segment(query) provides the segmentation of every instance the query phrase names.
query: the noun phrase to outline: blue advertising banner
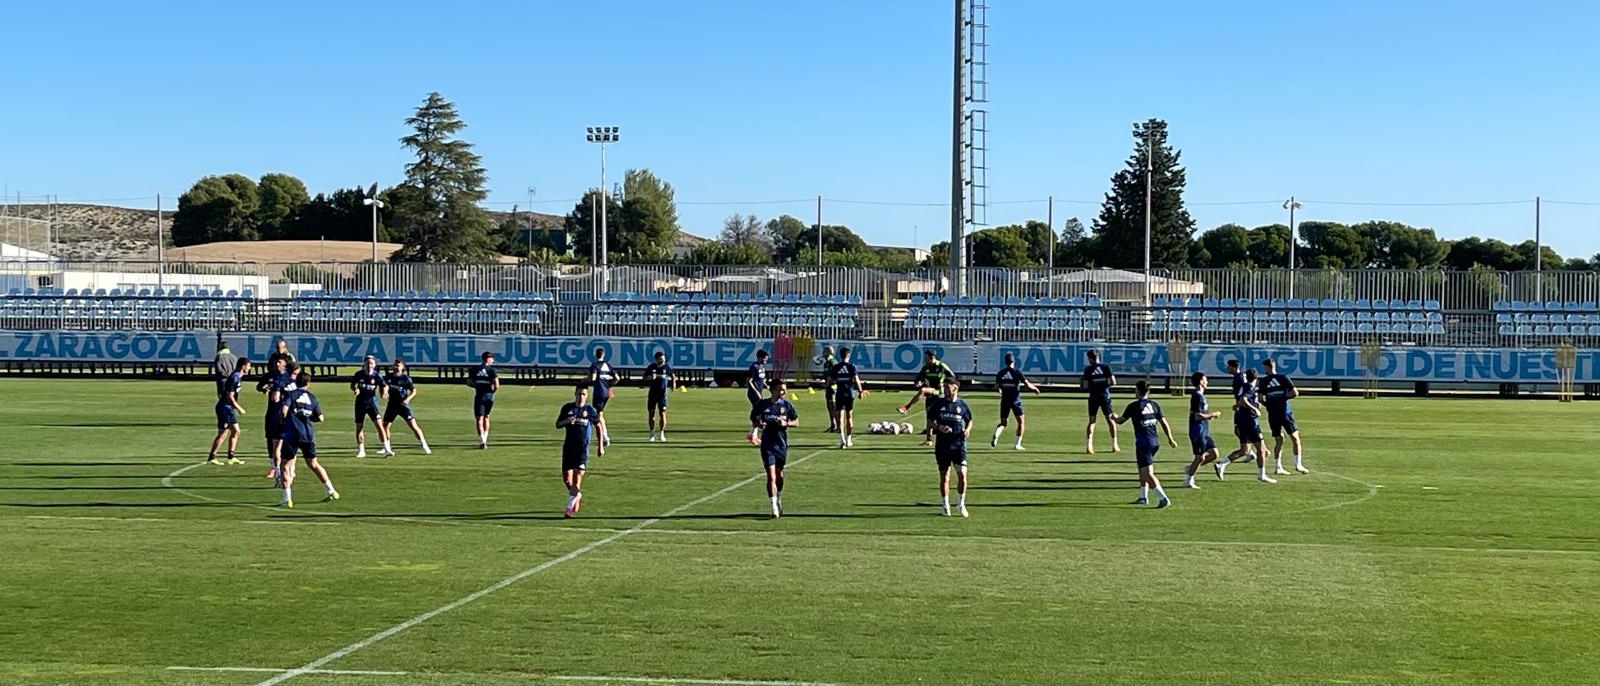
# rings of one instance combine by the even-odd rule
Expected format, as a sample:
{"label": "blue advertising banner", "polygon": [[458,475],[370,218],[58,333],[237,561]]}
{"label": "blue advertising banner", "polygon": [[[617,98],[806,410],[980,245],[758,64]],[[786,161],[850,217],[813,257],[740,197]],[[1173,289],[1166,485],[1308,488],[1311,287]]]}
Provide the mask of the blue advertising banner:
{"label": "blue advertising banner", "polygon": [[[416,365],[468,365],[476,362],[483,351],[494,351],[503,366],[585,367],[594,348],[604,348],[613,363],[624,368],[647,366],[656,350],[667,352],[669,363],[683,369],[742,370],[753,361],[756,350],[773,348],[769,339],[711,339],[491,336],[439,334],[285,334],[229,332],[225,335],[234,354],[264,360],[281,337],[298,359],[307,364],[358,365],[367,354],[385,361],[401,356]],[[989,376],[1000,369],[1004,353],[1015,354],[1020,368],[1035,376],[1075,376],[1081,372],[1087,350],[1099,350],[1103,361],[1126,375],[1172,375],[1176,370],[1168,344],[884,342],[883,341],[815,341],[810,354],[815,356],[824,345],[853,348],[853,360],[864,373],[913,375],[920,366],[922,351],[930,348],[958,372]],[[214,331],[168,332],[0,331],[0,360],[103,362],[204,362],[214,355]],[[1379,352],[1377,374],[1379,380],[1490,383],[1553,383],[1558,375],[1554,349],[1389,347]],[[1258,369],[1263,359],[1276,359],[1282,372],[1301,379],[1358,380],[1366,376],[1359,347],[1322,345],[1279,345],[1245,346],[1190,344],[1182,351],[1189,370],[1221,375],[1229,358]],[[1600,350],[1581,349],[1576,352],[1576,382],[1600,383]]]}

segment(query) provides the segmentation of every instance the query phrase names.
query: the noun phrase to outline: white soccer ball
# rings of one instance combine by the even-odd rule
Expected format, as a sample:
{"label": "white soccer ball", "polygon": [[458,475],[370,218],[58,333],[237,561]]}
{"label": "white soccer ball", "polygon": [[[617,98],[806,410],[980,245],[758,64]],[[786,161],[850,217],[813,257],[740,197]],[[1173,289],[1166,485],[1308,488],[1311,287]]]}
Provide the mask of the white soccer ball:
{"label": "white soccer ball", "polygon": [[869,427],[869,432],[872,434],[879,434],[884,433],[884,426],[882,422],[873,422]]}
{"label": "white soccer ball", "polygon": [[892,435],[899,434],[901,428],[898,424],[890,423],[888,426],[889,430],[888,433]]}
{"label": "white soccer ball", "polygon": [[914,427],[910,422],[900,424],[900,429],[901,433],[909,434],[914,432]]}

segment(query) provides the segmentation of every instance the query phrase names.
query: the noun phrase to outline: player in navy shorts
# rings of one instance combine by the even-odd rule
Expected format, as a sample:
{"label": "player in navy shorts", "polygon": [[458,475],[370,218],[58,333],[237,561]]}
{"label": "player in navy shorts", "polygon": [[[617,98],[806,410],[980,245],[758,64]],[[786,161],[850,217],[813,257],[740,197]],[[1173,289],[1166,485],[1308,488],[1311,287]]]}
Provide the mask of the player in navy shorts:
{"label": "player in navy shorts", "polygon": [[282,407],[284,431],[280,451],[283,497],[279,505],[288,508],[293,508],[292,486],[295,472],[294,463],[297,454],[303,455],[308,467],[325,487],[327,494],[323,502],[335,501],[340,497],[335,489],[327,472],[318,462],[315,438],[314,424],[323,421],[324,417],[317,399],[310,393],[311,377],[306,372],[300,372],[295,379],[295,389],[288,394]]}
{"label": "player in navy shorts", "polygon": [[217,433],[212,444],[206,461],[211,464],[223,464],[224,461],[217,459],[217,453],[225,439],[228,443],[226,463],[241,464],[235,455],[240,432],[237,418],[245,414],[244,408],[240,405],[238,396],[244,375],[248,373],[251,365],[250,360],[239,357],[232,372],[216,381],[217,399],[213,410],[217,420]]}
{"label": "player in navy shorts", "polygon": [[257,384],[257,391],[265,395],[264,427],[269,463],[267,478],[276,480],[278,476],[278,457],[283,431],[283,404],[288,394],[294,387],[294,377],[299,371],[298,365],[287,357],[274,354],[270,370]]}
{"label": "player in navy shorts", "polygon": [[1265,483],[1277,483],[1267,475],[1265,464],[1265,455],[1259,419],[1261,413],[1256,384],[1257,377],[1254,369],[1247,369],[1242,376],[1243,384],[1240,388],[1234,404],[1234,425],[1235,433],[1242,447],[1219,461],[1223,469],[1229,464],[1235,461],[1248,461],[1253,451],[1258,474],[1258,481]]}
{"label": "player in navy shorts", "polygon": [[1081,384],[1088,396],[1088,422],[1086,430],[1086,454],[1094,454],[1094,435],[1097,416],[1103,415],[1106,420],[1112,443],[1111,453],[1120,452],[1117,433],[1117,424],[1112,418],[1114,414],[1111,395],[1111,390],[1117,380],[1109,366],[1101,363],[1098,351],[1090,350],[1085,354],[1089,364],[1084,369],[1081,376]]}
{"label": "player in navy shorts", "polygon": [[1010,415],[1015,415],[1017,426],[1014,450],[1024,450],[1022,443],[1025,430],[1024,410],[1020,395],[1023,389],[1031,390],[1037,396],[1041,390],[1025,377],[1023,373],[1015,367],[1015,356],[1009,352],[1004,355],[1004,368],[996,374],[996,385],[1000,393],[1000,417],[991,439],[991,448],[997,447],[998,441],[1004,430]]}
{"label": "player in navy shorts", "polygon": [[381,443],[380,455],[393,456],[388,434],[380,414],[380,398],[387,398],[387,388],[383,376],[377,371],[377,359],[369,354],[363,361],[363,368],[354,374],[350,383],[350,388],[354,398],[355,437],[357,449],[356,457],[361,458],[366,456],[364,427],[368,419],[377,430]]}
{"label": "player in navy shorts", "polygon": [[605,409],[608,402],[614,395],[613,387],[616,381],[615,371],[606,360],[606,351],[598,347],[593,350],[593,361],[589,369],[589,380],[592,384],[591,403],[599,413],[599,419],[595,425],[595,430],[602,446],[610,446],[610,441],[605,421]]}
{"label": "player in navy shorts", "polygon": [[491,425],[490,416],[494,407],[495,393],[501,388],[494,365],[494,353],[486,351],[481,354],[482,363],[469,372],[468,382],[474,389],[473,411],[479,440],[479,449],[486,449]]}
{"label": "player in navy shorts", "polygon": [[853,419],[854,403],[857,398],[866,394],[856,366],[851,360],[851,348],[843,347],[840,351],[840,357],[831,367],[824,372],[826,376],[825,382],[830,390],[828,405],[833,414],[830,420],[840,435],[839,448],[853,448]]}
{"label": "player in navy shorts", "polygon": [[392,439],[392,426],[396,419],[403,419],[420,444],[424,456],[432,453],[417,421],[411,405],[418,392],[414,381],[408,372],[408,366],[404,359],[396,358],[393,362],[391,368],[384,376],[384,381],[387,387],[387,402],[383,417],[383,428]]}
{"label": "player in navy shorts", "polygon": [[666,442],[667,411],[671,392],[677,389],[676,372],[668,362],[665,351],[655,351],[652,364],[646,366],[645,379],[648,386],[647,407],[648,422],[650,431],[650,441]]}
{"label": "player in navy shorts", "polygon": [[781,496],[783,488],[788,446],[787,429],[799,425],[798,414],[792,403],[786,397],[788,384],[780,379],[771,384],[770,397],[757,402],[750,412],[751,423],[760,429],[760,453],[765,473],[772,518],[777,518],[782,516]]}
{"label": "player in navy shorts", "polygon": [[[560,407],[555,425],[565,430],[561,467],[563,483],[569,494],[564,516],[569,518],[577,514],[581,506],[583,477],[586,473],[592,428],[599,422],[600,412],[589,401],[590,384],[577,384],[574,390],[574,400]],[[603,457],[604,451],[603,444],[599,452]]]}
{"label": "player in navy shorts", "polygon": [[968,484],[967,443],[973,425],[971,409],[959,396],[960,381],[954,376],[945,376],[940,387],[941,391],[937,391],[932,387],[922,387],[907,405],[908,406],[919,397],[932,395],[942,391],[942,395],[932,399],[933,432],[935,439],[934,451],[939,473],[939,486],[942,502],[942,516],[952,516],[949,501],[949,475],[953,469],[957,476],[958,506],[960,515],[965,518],[969,516],[965,501]]}
{"label": "player in navy shorts", "polygon": [[1198,488],[1194,481],[1198,469],[1208,463],[1213,464],[1219,480],[1223,478],[1223,470],[1221,464],[1216,462],[1218,458],[1218,449],[1210,433],[1209,421],[1221,417],[1221,411],[1210,411],[1205,393],[1209,385],[1208,377],[1202,372],[1195,372],[1191,377],[1191,389],[1188,419],[1189,436],[1192,448],[1193,460],[1186,470],[1186,478],[1184,484],[1185,488]]}
{"label": "player in navy shorts", "polygon": [[1149,387],[1147,381],[1136,382],[1136,399],[1125,408],[1122,414],[1112,418],[1118,424],[1132,421],[1136,444],[1136,462],[1139,471],[1140,495],[1133,503],[1139,505],[1148,504],[1148,491],[1154,489],[1158,495],[1157,509],[1167,507],[1170,503],[1154,471],[1155,458],[1160,446],[1157,428],[1164,434],[1170,447],[1177,448],[1176,442],[1158,404],[1148,398]]}
{"label": "player in navy shorts", "polygon": [[[769,355],[765,349],[756,351],[756,359],[747,369],[747,375],[745,383],[747,398],[752,408],[762,401],[764,395],[767,391],[768,375],[767,361]],[[760,427],[753,425],[746,439],[753,444],[759,444],[758,435]]]}
{"label": "player in navy shorts", "polygon": [[1258,384],[1269,422],[1269,427],[1274,440],[1273,454],[1276,474],[1283,475],[1290,474],[1283,468],[1282,455],[1284,433],[1288,435],[1292,446],[1296,473],[1309,474],[1303,463],[1301,438],[1289,402],[1298,397],[1298,390],[1287,376],[1277,372],[1275,360],[1267,359],[1262,362],[1263,375]]}

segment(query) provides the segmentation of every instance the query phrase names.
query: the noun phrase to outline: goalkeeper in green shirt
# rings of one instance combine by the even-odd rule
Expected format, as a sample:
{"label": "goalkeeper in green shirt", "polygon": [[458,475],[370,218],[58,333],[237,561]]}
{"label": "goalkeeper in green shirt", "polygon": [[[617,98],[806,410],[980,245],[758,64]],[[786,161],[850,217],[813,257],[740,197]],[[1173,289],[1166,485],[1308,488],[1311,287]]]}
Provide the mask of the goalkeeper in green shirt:
{"label": "goalkeeper in green shirt", "polygon": [[[925,388],[942,389],[945,379],[958,377],[947,364],[936,358],[933,349],[925,349],[924,354],[924,363],[917,376],[915,383],[917,390]],[[936,424],[935,401],[937,394],[924,397],[925,424],[923,446],[933,445],[933,428]],[[918,397],[923,397],[920,394],[899,409],[899,414],[906,414]]]}

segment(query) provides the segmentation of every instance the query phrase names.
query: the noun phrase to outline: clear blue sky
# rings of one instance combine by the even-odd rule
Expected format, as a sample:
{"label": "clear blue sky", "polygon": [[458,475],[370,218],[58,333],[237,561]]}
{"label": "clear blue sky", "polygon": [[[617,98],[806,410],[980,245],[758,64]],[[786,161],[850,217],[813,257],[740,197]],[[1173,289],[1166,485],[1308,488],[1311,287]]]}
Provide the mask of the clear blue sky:
{"label": "clear blue sky", "polygon": [[[490,174],[491,200],[505,210],[538,186],[538,210],[563,214],[598,174],[597,151],[581,138],[585,124],[620,124],[625,139],[609,155],[613,179],[626,167],[647,166],[677,186],[684,230],[711,236],[730,212],[812,217],[814,203],[755,204],[814,197],[937,204],[948,197],[951,5],[940,0],[699,1],[616,0],[607,3],[533,2],[26,3],[6,9],[1,64],[0,181],[27,194],[53,193],[68,201],[127,197],[126,205],[151,205],[156,192],[173,199],[201,175],[295,173],[315,191],[401,179],[403,118],[433,89],[456,103]],[[1292,194],[1306,200],[1300,218],[1346,221],[1388,218],[1436,228],[1445,238],[1476,234],[1517,241],[1533,235],[1533,197],[1600,203],[1600,75],[1600,4],[1584,2],[1178,2],[1110,3],[991,0],[991,201],[1058,200],[1056,219],[1093,217],[1097,202],[1131,149],[1130,123],[1151,116],[1165,118],[1189,172],[1188,201],[1202,230],[1231,220],[1249,226],[1286,219],[1277,204]],[[834,203],[824,206],[824,222],[849,224],[874,243],[926,244],[949,231],[945,209]],[[1600,253],[1600,206],[1544,205],[1544,236],[1564,256]],[[1044,217],[1043,202],[994,206],[990,224]],[[1391,207],[1316,202],[1459,203],[1528,200],[1518,205]]]}

